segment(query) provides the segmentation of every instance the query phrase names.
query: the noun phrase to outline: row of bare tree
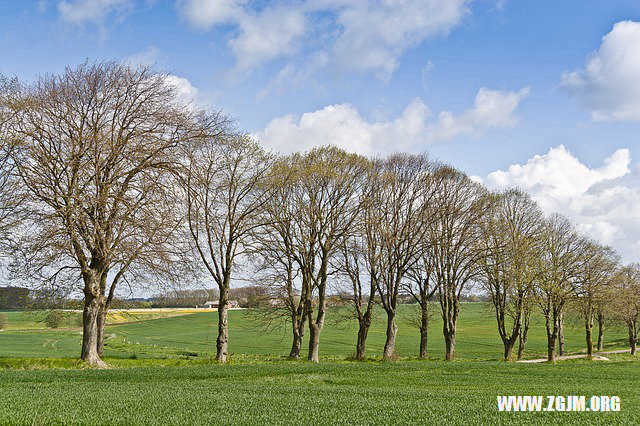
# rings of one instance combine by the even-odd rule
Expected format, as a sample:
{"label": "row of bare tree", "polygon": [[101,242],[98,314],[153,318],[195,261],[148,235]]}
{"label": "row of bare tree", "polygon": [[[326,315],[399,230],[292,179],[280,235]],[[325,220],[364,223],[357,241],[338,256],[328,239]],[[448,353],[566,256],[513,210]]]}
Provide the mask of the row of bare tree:
{"label": "row of bare tree", "polygon": [[547,218],[527,195],[515,189],[494,194],[456,170],[420,155],[396,154],[373,160],[329,146],[287,156],[269,154],[247,135],[237,130],[227,116],[182,102],[166,75],[116,62],[86,63],[57,75],[43,75],[30,84],[2,79],[0,90],[1,189],[0,224],[4,254],[14,278],[84,293],[82,359],[92,365],[103,365],[105,319],[118,286],[144,282],[148,287],[191,280],[201,271],[216,283],[219,293],[217,359],[225,363],[228,355],[228,302],[230,288],[251,265],[255,281],[268,284],[292,328],[291,358],[298,358],[308,328],[309,360],[318,362],[321,333],[326,320],[329,284],[346,283],[358,325],[356,358],[364,359],[367,336],[375,307],[382,306],[388,319],[383,357],[393,358],[399,295],[410,292],[420,307],[420,357],[426,357],[430,298],[439,301],[447,359],[453,359],[461,295],[471,282],[481,283],[492,299],[507,360],[519,338],[519,357],[523,353],[532,310],[538,305],[546,318],[550,361],[554,357],[556,340],[563,351],[563,319],[569,305],[578,306],[584,317],[588,351],[591,355],[593,325],[614,312],[626,321],[634,353],[640,304],[640,274],[636,265],[621,267],[615,252],[579,234],[567,220],[557,214]]}

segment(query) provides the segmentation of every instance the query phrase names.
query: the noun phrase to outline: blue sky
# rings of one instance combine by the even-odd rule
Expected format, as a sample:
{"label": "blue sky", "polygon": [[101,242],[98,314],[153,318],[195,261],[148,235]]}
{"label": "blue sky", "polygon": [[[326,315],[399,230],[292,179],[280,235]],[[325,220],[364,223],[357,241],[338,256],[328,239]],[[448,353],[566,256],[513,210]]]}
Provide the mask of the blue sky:
{"label": "blue sky", "polygon": [[639,177],[640,93],[640,2],[635,1],[399,0],[311,0],[284,1],[217,0],[0,0],[0,72],[28,81],[40,73],[60,71],[83,61],[116,59],[154,66],[177,77],[174,81],[195,103],[216,107],[237,118],[240,127],[256,136],[267,148],[285,152],[330,142],[371,156],[396,150],[425,151],[495,188],[518,186],[528,190],[546,211],[564,212],[586,232],[618,249],[627,261],[640,260],[640,181]]}

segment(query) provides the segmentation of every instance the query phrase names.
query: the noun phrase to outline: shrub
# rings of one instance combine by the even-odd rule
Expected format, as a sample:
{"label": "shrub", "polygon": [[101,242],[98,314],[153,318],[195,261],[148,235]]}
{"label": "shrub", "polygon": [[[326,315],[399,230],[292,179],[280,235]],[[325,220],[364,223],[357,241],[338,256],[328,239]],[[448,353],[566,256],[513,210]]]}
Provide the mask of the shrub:
{"label": "shrub", "polygon": [[2,313],[0,313],[0,330],[4,330],[8,325],[8,318],[6,314]]}
{"label": "shrub", "polygon": [[58,328],[62,325],[64,318],[64,317],[61,311],[59,310],[51,310],[47,316],[46,319],[46,327],[54,329]]}

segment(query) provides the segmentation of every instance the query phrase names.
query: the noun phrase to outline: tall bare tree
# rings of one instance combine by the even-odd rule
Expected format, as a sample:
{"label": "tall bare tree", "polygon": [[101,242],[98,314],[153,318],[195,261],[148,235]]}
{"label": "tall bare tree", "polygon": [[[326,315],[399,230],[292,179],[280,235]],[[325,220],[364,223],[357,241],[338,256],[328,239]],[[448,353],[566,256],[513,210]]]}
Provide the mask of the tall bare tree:
{"label": "tall bare tree", "polygon": [[11,101],[16,95],[19,89],[18,82],[14,79],[9,79],[0,74],[0,249],[6,249],[6,243],[13,238],[10,235],[10,230],[16,226],[19,222],[18,213],[16,208],[20,201],[15,187],[17,180],[13,172],[14,168],[14,163],[11,155],[15,147],[16,142],[12,136],[9,130],[10,121],[15,113],[11,107]]}
{"label": "tall bare tree", "polygon": [[482,272],[480,282],[489,295],[493,304],[499,333],[504,346],[504,360],[512,360],[512,350],[520,334],[528,300],[533,295],[534,283],[536,276],[539,244],[537,238],[543,223],[543,215],[537,204],[524,192],[512,189],[493,196],[492,207],[480,225],[481,235],[479,242],[486,255],[481,257],[479,262]]}
{"label": "tall bare tree", "polygon": [[293,200],[293,189],[295,184],[291,156],[276,160],[267,183],[275,191],[263,207],[261,221],[264,225],[254,230],[253,235],[252,256],[259,272],[256,278],[262,283],[267,285],[275,303],[271,308],[258,312],[262,321],[266,322],[267,326],[284,318],[286,322],[290,322],[292,329],[292,344],[289,356],[292,360],[299,358],[306,326],[307,313],[305,309],[306,292],[311,288],[301,285],[300,270],[296,262],[300,237],[300,229],[297,225],[298,214],[297,207]]}
{"label": "tall bare tree", "polygon": [[52,284],[65,275],[84,296],[82,359],[92,365],[103,365],[100,355],[103,321],[118,284],[135,271],[145,270],[149,273],[178,271],[173,267],[178,252],[171,234],[179,222],[174,213],[167,172],[173,166],[176,147],[197,136],[193,129],[193,116],[177,99],[175,88],[167,84],[166,76],[152,72],[149,68],[131,68],[116,62],[86,63],[74,68],[67,68],[61,75],[45,75],[20,90],[9,102],[14,116],[10,121],[10,134],[18,142],[12,157],[20,180],[21,195],[26,197],[27,220],[21,227],[21,245],[29,269],[47,277]]}
{"label": "tall bare tree", "polygon": [[603,349],[604,341],[604,336],[605,326],[608,321],[608,315],[606,307],[610,305],[606,303],[598,307],[596,315],[596,319],[598,326],[597,351],[601,351]]}
{"label": "tall bare tree", "polygon": [[423,359],[427,358],[428,333],[430,316],[429,307],[430,301],[437,291],[437,286],[434,279],[434,263],[428,252],[427,246],[421,244],[422,250],[416,261],[412,266],[407,274],[409,279],[402,287],[414,298],[420,309],[420,318],[418,322],[418,326],[420,335],[419,350],[419,358]]}
{"label": "tall bare tree", "polygon": [[482,187],[460,172],[450,167],[442,167],[436,172],[437,188],[436,194],[432,202],[436,207],[434,219],[429,222],[429,254],[433,260],[434,274],[443,322],[443,331],[445,342],[445,358],[450,361],[454,356],[456,329],[460,308],[460,298],[464,289],[470,281],[477,278],[480,273],[479,260],[486,252],[477,242],[481,238],[479,226],[489,206],[488,200]]}
{"label": "tall bare tree", "polygon": [[383,354],[384,359],[391,359],[394,355],[397,331],[396,318],[399,292],[410,268],[416,263],[423,247],[422,242],[427,231],[429,208],[435,193],[434,186],[429,184],[433,174],[433,165],[425,155],[394,154],[376,162],[380,183],[372,194],[370,228],[367,237],[369,245],[377,246],[368,250],[376,255],[378,277],[376,283],[382,306],[387,315],[386,337]]}
{"label": "tall bare tree", "polygon": [[[309,151],[296,161],[299,166],[296,173],[299,184],[294,192],[294,201],[301,209],[299,226],[302,230],[297,259],[302,277],[303,286],[307,286],[305,306],[309,328],[309,347],[308,360],[318,363],[319,340],[326,316],[326,302],[327,280],[330,273],[331,260],[339,249],[342,241],[346,236],[359,216],[361,207],[357,195],[362,189],[365,174],[370,165],[364,157],[344,152],[336,148],[320,148]],[[317,298],[312,300],[315,291]],[[314,310],[317,311],[314,319]]]}
{"label": "tall bare tree", "polygon": [[228,354],[228,312],[229,292],[238,258],[247,255],[252,231],[261,225],[259,219],[263,208],[273,193],[273,188],[264,184],[270,171],[273,160],[257,143],[246,136],[231,133],[191,144],[186,156],[187,160],[180,180],[185,193],[187,222],[194,248],[208,272],[217,285],[219,290],[217,353],[216,357],[219,362],[226,362]]}
{"label": "tall bare tree", "polygon": [[611,247],[601,245],[592,240],[584,238],[578,256],[576,274],[573,287],[574,295],[574,300],[581,313],[585,329],[585,337],[588,357],[593,356],[593,340],[592,336],[594,323],[600,309],[611,295],[610,289],[616,271],[618,267],[619,257]]}
{"label": "tall bare tree", "polygon": [[534,298],[527,298],[523,307],[522,320],[522,325],[520,328],[518,335],[518,346],[517,359],[519,360],[523,358],[524,356],[527,340],[528,342],[528,334],[530,326],[530,322],[531,314],[532,310],[536,303]]}
{"label": "tall bare tree", "polygon": [[360,215],[342,243],[341,248],[337,261],[337,269],[345,276],[349,286],[348,298],[352,311],[348,318],[355,318],[358,322],[358,327],[355,358],[362,361],[365,357],[366,342],[377,302],[377,291],[381,273],[379,269],[381,265],[382,248],[377,233],[380,218],[378,201],[379,192],[382,188],[384,179],[381,178],[379,163],[373,163],[366,174],[366,180],[359,193]]}
{"label": "tall bare tree", "polygon": [[436,172],[440,165],[433,163],[432,169],[427,178],[421,179],[418,183],[423,186],[422,206],[419,212],[420,220],[416,233],[420,239],[414,243],[418,251],[407,273],[407,279],[402,285],[403,290],[412,296],[419,306],[420,317],[417,321],[420,336],[419,347],[419,358],[427,358],[428,330],[431,313],[429,311],[430,302],[438,289],[435,273],[435,259],[430,251],[432,242],[431,233],[433,224],[429,221],[436,221],[439,207],[434,201],[441,184],[441,180],[447,178],[447,174]]}
{"label": "tall bare tree", "polygon": [[638,334],[640,331],[640,264],[633,263],[621,268],[616,275],[614,279],[614,283],[616,290],[616,296],[614,303],[616,314],[616,318],[620,320],[627,326],[628,332],[628,339],[632,355],[636,354],[638,338]]}
{"label": "tall bare tree", "polygon": [[373,319],[373,315],[376,304],[377,283],[378,279],[377,262],[370,262],[368,256],[376,256],[375,252],[368,250],[376,248],[369,246],[367,239],[361,234],[354,234],[344,241],[341,248],[340,269],[349,282],[350,288],[348,295],[348,300],[353,310],[351,317],[355,317],[358,323],[355,360],[361,360],[365,359],[366,342],[369,330]]}
{"label": "tall bare tree", "polygon": [[536,280],[536,294],[539,305],[545,317],[545,323],[547,335],[547,351],[548,361],[552,363],[555,359],[556,343],[559,332],[561,318],[564,313],[572,291],[573,281],[577,273],[578,255],[580,248],[580,239],[569,220],[558,214],[552,214],[546,221],[541,233],[542,241],[540,256],[539,273]]}

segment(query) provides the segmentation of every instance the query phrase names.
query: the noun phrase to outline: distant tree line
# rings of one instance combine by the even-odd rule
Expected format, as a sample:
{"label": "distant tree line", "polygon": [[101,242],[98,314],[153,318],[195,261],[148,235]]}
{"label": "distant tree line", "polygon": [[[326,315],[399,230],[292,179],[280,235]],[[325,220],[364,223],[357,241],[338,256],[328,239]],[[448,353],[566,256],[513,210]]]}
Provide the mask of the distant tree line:
{"label": "distant tree line", "polygon": [[27,288],[6,286],[7,287],[0,287],[0,310],[21,310],[29,308],[31,303],[31,290]]}
{"label": "distant tree line", "polygon": [[[167,304],[197,305],[204,299],[218,299],[217,360],[228,361],[228,301],[242,298],[246,306],[268,306],[266,317],[288,322],[292,329],[290,358],[298,358],[305,339],[308,345],[308,359],[317,363],[330,300],[346,302],[355,321],[356,358],[363,359],[374,310],[380,307],[386,316],[386,338],[382,357],[394,358],[399,304],[410,299],[419,306],[420,358],[428,355],[429,318],[434,305],[442,320],[446,359],[454,359],[460,304],[474,282],[482,286],[491,301],[506,360],[524,356],[531,315],[537,311],[544,315],[549,360],[564,352],[564,323],[569,311],[581,314],[588,355],[601,346],[606,322],[614,319],[627,325],[632,354],[637,344],[640,310],[640,265],[622,265],[616,252],[581,233],[561,214],[544,215],[530,196],[520,190],[490,191],[458,170],[423,155],[400,153],[370,159],[329,145],[285,156],[267,152],[221,112],[182,102],[165,74],[116,62],[86,63],[58,74],[46,74],[27,84],[7,79],[0,80],[0,227],[3,255],[16,282],[42,283],[41,288],[83,293],[83,336],[81,358],[91,365],[103,365],[105,317],[116,301],[116,289],[144,284],[150,290],[205,278],[214,281],[217,291],[165,291],[157,299]],[[257,285],[233,289],[232,283],[249,276]]]}

